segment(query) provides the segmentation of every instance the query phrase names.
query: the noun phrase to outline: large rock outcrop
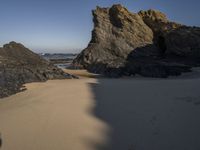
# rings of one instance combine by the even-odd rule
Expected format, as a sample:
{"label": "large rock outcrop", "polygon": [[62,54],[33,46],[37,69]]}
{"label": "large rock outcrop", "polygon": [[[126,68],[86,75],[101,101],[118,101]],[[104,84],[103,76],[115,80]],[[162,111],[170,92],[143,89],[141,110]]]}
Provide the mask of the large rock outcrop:
{"label": "large rock outcrop", "polygon": [[98,7],[93,12],[94,29],[92,33],[92,39],[87,48],[82,51],[74,61],[73,65],[83,68],[85,68],[92,72],[99,73],[114,77],[118,76],[139,74],[144,76],[155,77],[167,77],[170,75],[179,75],[183,72],[190,71],[190,67],[199,63],[200,53],[200,28],[196,27],[188,27],[174,22],[170,22],[167,18],[166,15],[161,12],[155,10],[141,11],[138,13],[130,13],[127,9],[120,5],[114,5],[110,8],[102,8]]}
{"label": "large rock outcrop", "polygon": [[70,78],[74,77],[70,75],[63,72],[63,71],[52,65],[48,62],[40,57],[40,56],[34,53],[25,47],[21,44],[14,42],[10,42],[10,43],[5,45],[1,48],[0,49],[0,97],[2,97],[10,95],[15,93],[19,91],[23,84],[26,83],[40,81],[45,81],[49,79],[59,79]]}
{"label": "large rock outcrop", "polygon": [[97,9],[93,11],[94,20],[94,29],[92,33],[92,39],[89,44],[87,48],[79,55],[75,61],[75,64],[79,65],[90,70],[94,72],[103,72],[107,68],[118,68],[123,66],[128,55],[133,49],[147,45],[152,44],[153,40],[153,33],[151,29],[144,23],[141,17],[137,14],[130,13],[127,9],[119,5],[115,5],[111,8],[103,8],[97,7]]}

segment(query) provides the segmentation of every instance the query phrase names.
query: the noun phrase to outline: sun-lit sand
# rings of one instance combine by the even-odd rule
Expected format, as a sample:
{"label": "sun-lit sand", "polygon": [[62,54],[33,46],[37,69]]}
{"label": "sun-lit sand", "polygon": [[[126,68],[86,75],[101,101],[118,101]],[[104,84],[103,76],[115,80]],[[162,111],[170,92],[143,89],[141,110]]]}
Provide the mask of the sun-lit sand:
{"label": "sun-lit sand", "polygon": [[[85,78],[69,80],[56,80],[43,83],[33,83],[25,85],[28,90],[0,100],[0,132],[2,137],[3,143],[1,150],[105,150],[144,150],[148,149],[153,150],[179,150],[188,149],[197,150],[200,146],[199,140],[200,138],[200,91],[199,93],[200,78],[189,78],[189,75],[183,78],[159,79],[144,78],[126,79],[87,78],[83,75]],[[85,74],[84,71],[77,71],[76,75]]]}
{"label": "sun-lit sand", "polygon": [[81,78],[95,78],[99,76],[98,74],[89,73],[87,70],[78,70],[64,69],[64,71],[70,74],[76,75],[77,76]]}
{"label": "sun-lit sand", "polygon": [[104,133],[106,133],[107,127],[103,122],[93,116],[92,112],[95,106],[95,101],[93,101],[93,96],[88,84],[97,82],[95,79],[82,79],[80,80],[61,80],[49,81],[45,83],[37,83],[27,84],[26,86],[28,90],[25,91],[4,99],[0,99],[0,131],[2,138],[2,150],[92,150],[94,145],[92,145],[93,143],[100,144],[104,143]]}

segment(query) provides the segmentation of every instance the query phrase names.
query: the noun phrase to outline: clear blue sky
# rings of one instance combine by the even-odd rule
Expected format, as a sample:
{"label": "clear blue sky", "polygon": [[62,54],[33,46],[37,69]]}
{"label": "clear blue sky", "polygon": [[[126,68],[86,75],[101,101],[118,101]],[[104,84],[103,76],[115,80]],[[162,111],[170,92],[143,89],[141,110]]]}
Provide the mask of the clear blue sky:
{"label": "clear blue sky", "polygon": [[140,10],[155,9],[162,11],[167,14],[168,18],[174,21],[177,21],[184,24],[191,25],[200,26],[200,0],[1,0],[0,5],[0,46],[10,41],[14,41],[23,43],[24,45],[37,52],[76,52],[86,47],[90,39],[92,27],[93,27],[92,20],[91,10],[95,8],[97,5],[106,7],[111,5],[115,3],[120,3],[128,8],[130,11],[137,12]]}

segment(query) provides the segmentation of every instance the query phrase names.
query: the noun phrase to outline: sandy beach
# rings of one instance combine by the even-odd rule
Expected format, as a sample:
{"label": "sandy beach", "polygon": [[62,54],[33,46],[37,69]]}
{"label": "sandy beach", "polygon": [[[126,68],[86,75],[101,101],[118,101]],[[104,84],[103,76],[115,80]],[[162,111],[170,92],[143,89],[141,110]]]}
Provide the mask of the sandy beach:
{"label": "sandy beach", "polygon": [[26,85],[27,89],[26,91],[4,99],[0,99],[0,130],[2,138],[2,150],[56,150],[64,150],[68,149],[73,150],[91,150],[93,149],[89,142],[103,144],[105,140],[103,134],[107,131],[107,126],[100,120],[92,115],[92,112],[95,106],[95,101],[93,101],[93,96],[88,84],[95,83],[95,79],[82,79],[80,80],[65,80],[49,81],[45,83],[34,83]]}
{"label": "sandy beach", "polygon": [[148,149],[153,150],[200,150],[200,91],[199,93],[200,78],[196,78],[160,79],[143,78],[127,79],[86,78],[85,75],[83,78],[71,80],[55,80],[42,83],[36,83],[26,84],[27,90],[12,96],[0,100],[0,131],[3,143],[0,150],[144,150]]}
{"label": "sandy beach", "polygon": [[200,0],[176,1],[136,0],[89,0],[85,1],[77,0],[2,0],[0,14],[1,21],[0,34],[0,150],[200,150],[200,7]]}

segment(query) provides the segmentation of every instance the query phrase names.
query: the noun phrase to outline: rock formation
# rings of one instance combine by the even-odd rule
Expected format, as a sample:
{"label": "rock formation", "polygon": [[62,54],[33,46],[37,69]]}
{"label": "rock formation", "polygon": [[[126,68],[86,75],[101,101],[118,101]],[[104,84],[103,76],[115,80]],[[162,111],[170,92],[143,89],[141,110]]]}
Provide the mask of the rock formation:
{"label": "rock formation", "polygon": [[74,61],[72,65],[88,69],[89,71],[115,77],[125,75],[133,75],[138,74],[150,77],[167,77],[170,75],[179,75],[183,72],[190,71],[190,67],[199,63],[198,58],[200,58],[200,28],[196,27],[188,27],[174,22],[170,22],[164,14],[155,10],[141,11],[138,13],[130,13],[127,9],[120,5],[114,5],[110,8],[103,8],[97,7],[93,12],[93,16],[94,28],[92,32],[92,38],[87,48],[82,51]]}
{"label": "rock formation", "polygon": [[111,8],[103,8],[97,7],[97,9],[93,11],[94,20],[94,29],[92,33],[92,39],[89,44],[87,48],[79,55],[75,62],[78,64],[91,70],[94,72],[101,72],[104,70],[104,66],[114,68],[118,68],[122,66],[129,53],[134,49],[138,47],[144,46],[152,43],[153,39],[153,33],[151,29],[144,23],[142,19],[138,14],[134,14],[130,13],[127,9],[119,5],[115,5]]}
{"label": "rock formation", "polygon": [[59,79],[70,78],[74,77],[70,75],[65,73],[61,70],[52,65],[48,62],[22,45],[15,42],[9,42],[11,43],[5,45],[1,48],[0,49],[0,97],[8,96],[9,95],[13,94],[19,91],[24,83],[26,83],[38,81],[45,81],[49,79]]}

